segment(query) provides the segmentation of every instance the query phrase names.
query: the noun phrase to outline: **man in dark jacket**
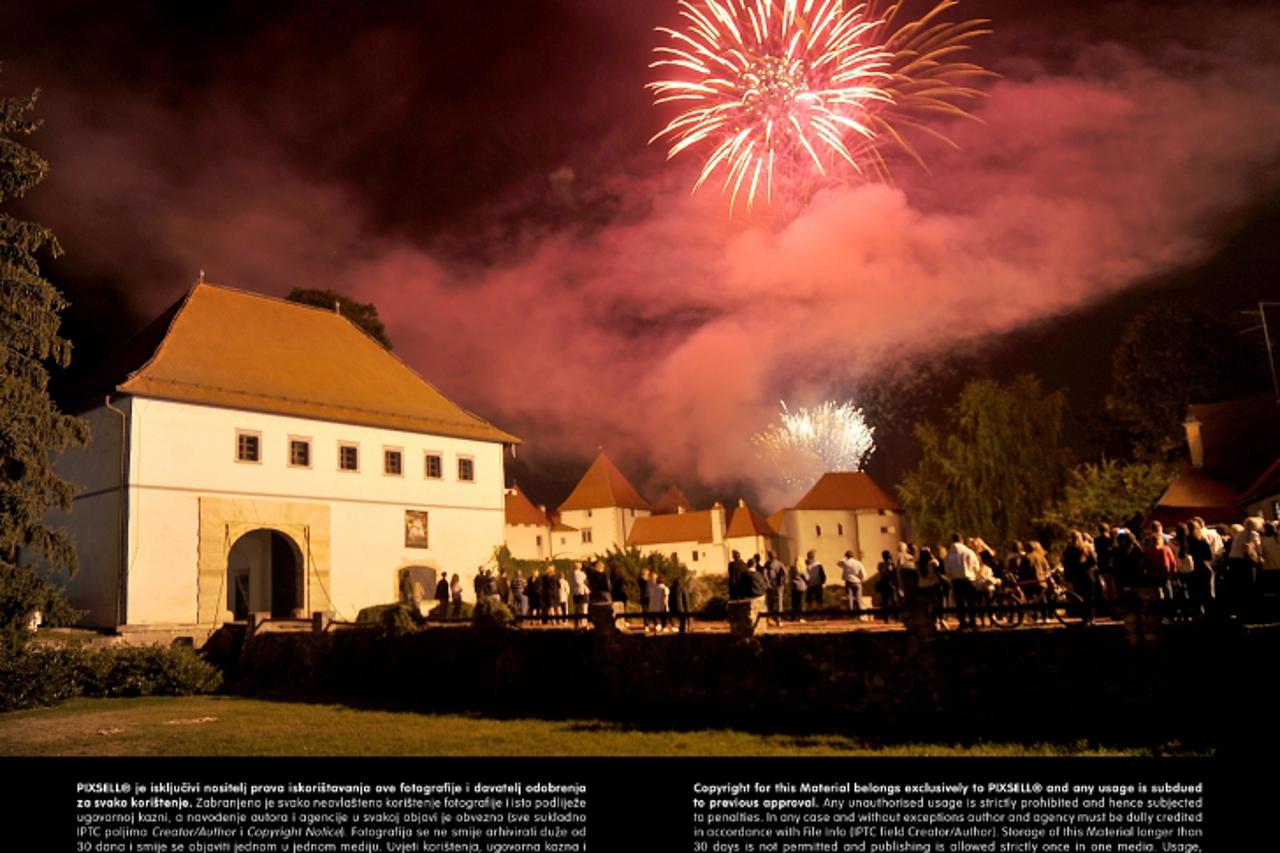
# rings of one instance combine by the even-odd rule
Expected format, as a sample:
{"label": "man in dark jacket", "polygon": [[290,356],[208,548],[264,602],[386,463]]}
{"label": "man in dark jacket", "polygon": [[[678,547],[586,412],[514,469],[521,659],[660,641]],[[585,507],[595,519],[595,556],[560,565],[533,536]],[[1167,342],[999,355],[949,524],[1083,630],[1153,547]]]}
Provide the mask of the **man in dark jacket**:
{"label": "man in dark jacket", "polygon": [[442,619],[447,618],[449,609],[450,595],[450,588],[447,573],[441,572],[440,577],[435,589],[435,598],[438,604],[436,615]]}
{"label": "man in dark jacket", "polygon": [[746,568],[746,564],[742,561],[740,553],[734,549],[731,555],[731,560],[728,565],[728,587],[730,591],[731,597],[733,597],[733,591],[737,589],[739,581]]}
{"label": "man in dark jacket", "polygon": [[686,633],[688,629],[690,612],[691,612],[690,579],[687,568],[680,564],[673,554],[673,560],[680,566],[680,570],[676,577],[670,590],[669,603],[670,609],[679,621],[679,633]]}

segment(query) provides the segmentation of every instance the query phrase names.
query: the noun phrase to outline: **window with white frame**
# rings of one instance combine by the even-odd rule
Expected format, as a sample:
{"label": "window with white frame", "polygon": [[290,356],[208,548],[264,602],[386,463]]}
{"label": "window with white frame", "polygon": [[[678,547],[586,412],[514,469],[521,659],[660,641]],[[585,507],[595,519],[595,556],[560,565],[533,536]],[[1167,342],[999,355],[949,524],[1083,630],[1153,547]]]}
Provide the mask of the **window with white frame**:
{"label": "window with white frame", "polygon": [[437,452],[428,451],[425,455],[424,468],[424,476],[429,479],[442,479],[443,475],[442,460],[442,455]]}
{"label": "window with white frame", "polygon": [[236,437],[236,458],[237,462],[261,463],[261,433],[243,430],[237,430]]}
{"label": "window with white frame", "polygon": [[344,442],[339,444],[338,453],[338,467],[340,471],[359,472],[359,444]]}
{"label": "window with white frame", "polygon": [[309,438],[291,436],[289,440],[289,458],[288,463],[290,467],[311,468],[311,442]]}
{"label": "window with white frame", "polygon": [[384,474],[390,476],[403,476],[403,451],[399,448],[384,448]]}
{"label": "window with white frame", "polygon": [[581,530],[582,540],[582,544],[591,544],[593,540],[592,539],[592,530],[589,528],[584,528]]}
{"label": "window with white frame", "polygon": [[474,458],[465,456],[459,456],[457,461],[458,467],[458,480],[462,482],[474,482],[475,478]]}

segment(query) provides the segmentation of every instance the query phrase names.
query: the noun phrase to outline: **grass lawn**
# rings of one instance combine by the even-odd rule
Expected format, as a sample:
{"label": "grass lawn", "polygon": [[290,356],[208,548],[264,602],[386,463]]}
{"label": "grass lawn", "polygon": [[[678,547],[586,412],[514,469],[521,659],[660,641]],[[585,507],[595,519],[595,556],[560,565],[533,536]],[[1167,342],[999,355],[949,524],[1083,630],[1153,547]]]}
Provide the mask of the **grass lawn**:
{"label": "grass lawn", "polygon": [[928,744],[877,746],[844,736],[763,735],[731,730],[675,731],[638,730],[599,721],[499,720],[481,717],[356,710],[340,706],[285,703],[219,696],[118,699],[77,699],[56,707],[0,714],[0,755],[722,755],[1142,755],[1146,751],[1101,749],[1069,744],[981,744],[969,747]]}

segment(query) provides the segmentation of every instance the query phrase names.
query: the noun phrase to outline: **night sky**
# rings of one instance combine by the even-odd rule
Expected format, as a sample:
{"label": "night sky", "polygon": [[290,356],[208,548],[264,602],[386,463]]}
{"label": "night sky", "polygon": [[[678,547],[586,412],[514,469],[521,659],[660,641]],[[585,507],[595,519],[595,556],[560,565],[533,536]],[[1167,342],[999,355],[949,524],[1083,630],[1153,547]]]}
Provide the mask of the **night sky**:
{"label": "night sky", "polygon": [[1280,11],[1271,4],[962,1],[950,18],[989,17],[995,30],[971,57],[1001,75],[970,108],[981,121],[941,122],[960,149],[918,139],[930,171],[894,157],[894,185],[853,183],[821,193],[790,217],[730,217],[715,190],[689,198],[696,158],[665,162],[665,149],[645,143],[669,118],[646,93],[655,26],[676,24],[674,0],[507,0],[503,2],[85,3],[8,1],[0,6],[0,92],[12,95],[40,86],[43,129],[30,140],[54,169],[17,212],[54,228],[67,253],[45,269],[73,303],[65,322],[84,368],[182,295],[201,269],[212,282],[283,296],[294,287],[334,288],[379,306],[398,353],[452,398],[526,440],[512,469],[535,498],[556,504],[598,447],[605,447],[651,498],[675,481],[698,500],[746,495],[773,509],[788,497],[763,480],[748,436],[768,424],[780,398],[796,404],[849,396],[872,405],[881,446],[870,471],[891,486],[911,459],[910,422],[938,415],[965,377],[1034,371],[1069,394],[1076,415],[1097,406],[1109,383],[1110,354],[1129,316],[1156,300],[1194,298],[1227,314],[1277,296],[1280,212]]}

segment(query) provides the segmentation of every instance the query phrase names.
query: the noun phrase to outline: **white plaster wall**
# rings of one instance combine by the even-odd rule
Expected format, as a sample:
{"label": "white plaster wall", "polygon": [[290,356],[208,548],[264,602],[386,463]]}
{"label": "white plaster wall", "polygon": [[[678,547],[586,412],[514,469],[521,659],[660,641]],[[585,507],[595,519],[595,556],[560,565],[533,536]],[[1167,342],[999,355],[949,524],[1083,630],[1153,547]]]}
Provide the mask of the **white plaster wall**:
{"label": "white plaster wall", "polygon": [[[637,546],[642,555],[656,554],[668,556],[674,553],[683,564],[696,574],[725,574],[727,570],[727,553],[722,543],[715,543],[689,541],[661,543]],[[696,551],[698,555],[696,561],[693,555]]]}
{"label": "white plaster wall", "polygon": [[[530,559],[535,560],[546,559],[550,551],[550,527],[527,524],[508,524],[504,526],[506,544],[513,557],[517,559]],[[542,540],[541,545],[537,542],[539,536]]]}
{"label": "white plaster wall", "polygon": [[[200,495],[329,505],[331,522],[331,595],[340,618],[353,618],[362,607],[396,600],[398,568],[419,564],[462,575],[466,590],[478,566],[490,561],[495,548],[503,542],[504,502],[503,450],[499,444],[154,400],[135,400],[131,439],[130,494],[129,623],[195,622],[198,501]],[[404,511],[428,511],[429,548],[407,548],[404,541]],[[262,433],[262,462],[244,464],[235,460],[237,429]],[[311,438],[311,468],[294,468],[287,464],[290,435]],[[360,444],[360,471],[338,470],[338,442]],[[404,475],[383,474],[383,449],[388,446],[403,449]],[[429,450],[443,455],[443,478],[424,477],[424,454]],[[475,482],[458,482],[456,460],[461,454],[474,457]],[[308,587],[315,575],[308,571]]]}
{"label": "white plaster wall", "polygon": [[[78,609],[86,611],[82,624],[89,627],[116,627],[117,576],[120,546],[118,535],[119,526],[121,423],[120,416],[101,406],[81,415],[89,424],[91,435],[89,444],[82,448],[69,448],[60,455],[54,464],[57,474],[80,487],[70,513],[54,510],[45,518],[48,523],[66,530],[75,542],[79,564],[76,575],[69,577],[63,572],[45,574],[66,588],[69,602]],[[121,410],[129,412],[130,400],[112,402]]]}

